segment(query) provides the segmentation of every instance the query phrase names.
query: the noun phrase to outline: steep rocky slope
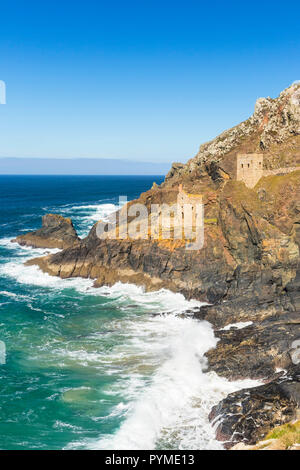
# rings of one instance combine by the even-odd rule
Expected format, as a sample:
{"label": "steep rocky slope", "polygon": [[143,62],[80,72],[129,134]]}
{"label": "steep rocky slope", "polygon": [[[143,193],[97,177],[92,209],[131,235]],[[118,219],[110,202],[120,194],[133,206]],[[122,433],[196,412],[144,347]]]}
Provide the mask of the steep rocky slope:
{"label": "steep rocky slope", "polygon": [[201,145],[198,154],[185,165],[176,162],[166,177],[166,185],[175,184],[179,179],[198,186],[207,174],[216,182],[227,176],[235,178],[236,170],[236,156],[237,152],[246,153],[259,151],[264,153],[264,169],[273,169],[288,166],[300,166],[300,149],[299,145],[300,125],[300,84],[296,83],[282,92],[277,99],[261,98],[257,100],[254,113],[250,118],[233,128],[224,132],[212,141]]}
{"label": "steep rocky slope", "polygon": [[[277,409],[281,410],[286,402],[276,398],[283,379],[277,372],[278,368],[288,369],[296,396],[300,394],[300,380],[297,365],[300,361],[296,346],[300,335],[300,170],[264,176],[253,189],[248,189],[242,181],[236,181],[236,153],[263,152],[265,171],[300,167],[300,84],[296,84],[281,93],[277,99],[265,98],[257,100],[254,114],[246,121],[200,147],[198,154],[186,164],[174,163],[162,186],[156,186],[140,196],[138,202],[146,205],[176,202],[179,182],[188,193],[203,193],[205,217],[205,233],[203,249],[189,252],[181,240],[99,240],[95,225],[86,239],[80,240],[68,228],[68,238],[61,234],[57,237],[43,231],[18,237],[17,241],[38,246],[69,246],[59,253],[31,261],[50,274],[65,277],[81,276],[95,278],[95,285],[112,284],[118,280],[144,285],[148,289],[167,288],[210,303],[196,314],[196,318],[209,320],[214,326],[219,340],[217,348],[207,353],[210,368],[230,379],[248,377],[268,380],[276,392],[271,401],[265,400],[272,411],[254,412],[253,403],[266,392],[262,389],[252,398],[247,390],[221,404],[213,413],[223,423],[218,435],[225,435],[228,441],[230,432],[237,428],[237,440],[253,441],[254,437],[268,431],[267,421],[278,426],[299,409],[299,401],[293,399],[288,413],[277,413],[278,419],[271,419]],[[245,405],[255,425],[250,428],[239,427],[240,413],[229,414],[235,400],[253,405]],[[244,328],[223,330],[224,326],[239,322],[253,322]],[[226,425],[226,408],[231,419]],[[272,408],[274,399],[277,407]]]}

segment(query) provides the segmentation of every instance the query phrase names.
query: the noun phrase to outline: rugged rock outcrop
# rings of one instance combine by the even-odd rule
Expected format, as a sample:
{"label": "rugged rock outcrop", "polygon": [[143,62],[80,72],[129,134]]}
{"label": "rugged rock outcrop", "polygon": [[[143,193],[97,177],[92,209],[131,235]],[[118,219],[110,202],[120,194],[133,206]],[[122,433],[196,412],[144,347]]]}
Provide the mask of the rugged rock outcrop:
{"label": "rugged rock outcrop", "polygon": [[19,243],[21,245],[31,246],[37,248],[54,248],[65,249],[78,244],[79,238],[75,230],[71,219],[62,217],[62,216],[55,214],[48,214],[42,217],[42,228],[36,231],[21,235],[12,241]]}
{"label": "rugged rock outcrop", "polygon": [[211,410],[210,419],[216,427],[216,433],[219,440],[224,442],[226,447],[229,448],[239,442],[246,442],[250,444],[254,444],[262,438],[266,436],[271,429],[275,427],[299,418],[300,400],[300,366],[294,366],[287,373],[283,374],[277,379],[265,385],[249,389],[242,390],[229,395]]}
{"label": "rugged rock outcrop", "polygon": [[228,330],[216,330],[215,335],[220,339],[215,349],[208,352],[207,355],[209,361],[210,367],[220,375],[230,379],[239,379],[247,377],[253,379],[269,379],[276,374],[276,369],[286,369],[300,362],[300,349],[297,344],[300,346],[300,312],[287,312],[275,313],[240,329],[233,326]]}
{"label": "rugged rock outcrop", "polygon": [[[259,98],[256,103],[254,113],[249,119],[231,129],[224,132],[210,142],[201,145],[198,154],[185,165],[175,164],[166,177],[166,183],[174,182],[179,179],[181,180],[198,179],[201,173],[205,171],[216,181],[222,179],[227,176],[234,177],[235,173],[235,157],[237,152],[245,153],[258,152],[264,152],[264,165],[266,169],[271,169],[289,166],[299,166],[300,162],[299,136],[300,132],[300,84],[299,82],[284,90],[277,99],[265,98]],[[277,148],[281,145],[281,151]]]}
{"label": "rugged rock outcrop", "polygon": [[[214,412],[215,416],[224,416],[218,436],[228,440],[235,429],[244,440],[253,442],[268,430],[267,422],[274,424],[290,418],[300,403],[289,398],[287,404],[283,391],[291,381],[278,382],[276,368],[296,368],[299,357],[300,321],[300,171],[286,171],[261,178],[253,189],[247,188],[244,183],[236,180],[236,153],[263,152],[265,169],[294,168],[300,166],[300,84],[296,84],[281,93],[277,99],[266,98],[257,100],[254,114],[246,121],[224,133],[212,141],[201,146],[198,154],[186,164],[174,163],[162,186],[154,186],[136,200],[148,208],[153,204],[176,203],[179,182],[188,193],[203,194],[205,221],[204,247],[200,250],[187,251],[183,240],[166,240],[98,239],[95,225],[85,240],[79,240],[70,221],[47,219],[40,231],[18,237],[16,241],[34,246],[67,248],[59,253],[29,261],[50,274],[65,277],[89,277],[95,279],[95,285],[112,284],[119,280],[143,285],[151,291],[162,287],[181,292],[188,298],[195,298],[210,303],[195,314],[196,318],[209,320],[214,326],[219,340],[217,348],[207,353],[209,368],[230,379],[251,377],[271,381],[273,385],[254,396],[247,390],[244,395],[229,396]],[[274,403],[262,419],[260,406],[264,406],[264,392],[269,398],[272,391]],[[243,405],[236,414],[237,421],[231,421],[229,413],[236,401],[243,400]],[[239,322],[252,322],[246,328],[223,330],[226,326]],[[294,372],[290,375],[294,384],[299,380]],[[242,420],[243,410],[247,411],[247,421]]]}

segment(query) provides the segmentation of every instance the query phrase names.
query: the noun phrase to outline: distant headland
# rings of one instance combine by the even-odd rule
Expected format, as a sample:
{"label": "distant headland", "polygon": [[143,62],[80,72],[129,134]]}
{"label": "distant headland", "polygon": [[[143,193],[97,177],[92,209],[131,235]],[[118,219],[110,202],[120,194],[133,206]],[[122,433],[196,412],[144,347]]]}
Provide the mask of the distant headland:
{"label": "distant headland", "polygon": [[16,158],[10,157],[0,158],[0,175],[92,175],[165,175],[169,170],[170,166],[170,162],[147,162],[121,159],[87,158],[36,158],[20,157]]}

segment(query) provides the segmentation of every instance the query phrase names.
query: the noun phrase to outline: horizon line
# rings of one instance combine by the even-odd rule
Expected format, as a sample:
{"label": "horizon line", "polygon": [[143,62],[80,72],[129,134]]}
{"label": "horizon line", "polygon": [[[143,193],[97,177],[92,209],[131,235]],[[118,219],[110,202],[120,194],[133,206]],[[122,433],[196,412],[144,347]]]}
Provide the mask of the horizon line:
{"label": "horizon line", "polygon": [[53,160],[115,160],[126,161],[143,164],[143,163],[160,164],[167,164],[171,163],[171,160],[167,161],[136,160],[128,158],[112,157],[42,157],[22,156],[0,156],[0,160],[3,159],[23,159],[46,160],[46,159]]}
{"label": "horizon line", "polygon": [[91,177],[95,176],[114,177],[116,176],[121,177],[150,177],[165,176],[165,175],[161,173],[162,174],[71,174],[57,173],[49,174],[45,173],[37,174],[31,173],[33,174],[26,173],[22,174],[6,173],[0,173],[0,177],[3,176],[12,176],[16,177],[27,176],[68,176],[77,177],[86,176]]}

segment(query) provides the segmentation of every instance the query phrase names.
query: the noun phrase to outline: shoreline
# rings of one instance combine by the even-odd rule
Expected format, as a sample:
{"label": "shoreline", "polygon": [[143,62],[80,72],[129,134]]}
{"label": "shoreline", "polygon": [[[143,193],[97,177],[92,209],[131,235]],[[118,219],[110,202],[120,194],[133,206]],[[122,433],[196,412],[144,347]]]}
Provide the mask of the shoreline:
{"label": "shoreline", "polygon": [[[172,316],[175,315],[178,317],[178,321],[182,321],[186,322],[188,329],[188,325],[192,319],[193,323],[195,320],[192,316],[191,314],[186,315],[182,309],[178,304],[178,310],[180,307],[180,312],[176,313],[168,311],[168,307],[167,302],[165,306],[165,311],[161,310],[159,311],[161,312],[156,314],[157,317],[165,317],[166,321],[166,327],[169,323],[167,319],[168,319],[169,316],[171,321]],[[198,306],[189,305],[185,307],[185,311],[189,308],[194,310],[200,306]],[[24,253],[26,257],[30,256],[30,254],[31,250],[24,249]],[[197,320],[195,324],[199,324],[199,331],[201,331],[201,326],[204,322]],[[194,339],[195,337],[196,332],[194,328],[191,328],[191,333],[193,336]],[[88,279],[78,278],[77,277],[78,283],[80,283],[87,280]],[[90,289],[86,291],[86,294],[90,294],[95,288],[91,287]],[[199,363],[197,367],[199,374],[201,371],[201,364]],[[232,389],[236,389],[233,384],[228,384],[232,391]],[[46,288],[47,284],[47,281],[46,278],[44,283],[43,281],[43,284]],[[218,383],[222,384],[224,382],[220,378]],[[176,301],[174,301],[174,303],[173,308],[177,308],[176,305]],[[149,312],[149,316],[152,316],[152,312],[150,308]],[[21,259],[20,261],[20,265],[24,265]],[[206,333],[203,338],[203,341],[206,337]],[[19,248],[23,251],[23,246]],[[191,380],[193,380],[193,375],[191,375]],[[150,299],[152,293],[149,293]],[[210,327],[211,331],[213,331],[211,325]],[[99,291],[99,295],[103,295],[100,293]],[[153,294],[158,294],[154,292],[153,292]],[[92,444],[96,446],[96,443]],[[82,293],[85,294],[84,290]],[[179,355],[178,357],[180,357],[180,352]],[[49,287],[51,288],[51,284]],[[131,287],[135,287],[134,285]],[[200,342],[201,344],[201,340],[200,338]],[[72,287],[72,285],[69,286]],[[184,323],[181,324],[184,325]],[[42,273],[40,270],[39,271]],[[30,283],[30,278],[29,281]],[[67,283],[66,286],[67,288]],[[179,335],[178,338],[179,340]],[[198,374],[197,372],[196,375]]]}
{"label": "shoreline", "polygon": [[[270,384],[276,391],[275,396],[270,399],[274,401],[274,406],[278,407],[278,390],[282,381],[293,381],[292,374],[288,372],[289,364],[286,358],[278,362],[277,358],[268,357],[269,344],[265,344],[261,351],[258,351],[255,344],[251,345],[252,338],[257,334],[257,330],[261,329],[262,339],[265,333],[261,325],[265,322],[272,330],[274,319],[278,314],[273,304],[267,308],[257,308],[254,314],[253,303],[249,309],[250,315],[244,309],[250,306],[245,305],[245,301],[242,297],[214,305],[207,302],[189,315],[189,318],[208,321],[212,328],[217,341],[215,347],[206,351],[205,356],[208,360],[208,372],[215,371],[219,377],[223,377],[233,383],[238,380],[246,381],[251,380],[260,380],[259,391],[262,397],[266,393],[266,401],[270,400],[268,388]],[[241,441],[232,440],[234,426],[239,426],[241,419],[241,408],[237,407],[235,403],[244,401],[247,407],[254,406],[265,433],[269,432],[278,422],[271,419],[264,411],[264,403],[262,399],[258,407],[255,399],[251,395],[251,388],[243,388],[229,395],[210,410],[209,418],[212,423],[217,423],[216,430],[216,438],[228,449]],[[137,273],[133,270],[115,271],[103,267],[97,270],[94,280],[86,272],[86,276],[77,275],[71,263],[71,275],[68,275],[68,267],[63,273],[59,272],[59,277],[63,279],[72,278],[93,280],[93,288],[97,289],[105,285],[111,287],[118,282],[129,283],[144,288],[146,292],[153,292],[167,288],[170,292],[182,294],[189,301],[192,297],[192,293],[186,296],[184,291],[175,289],[168,289],[168,284],[157,277],[154,281],[148,273]],[[62,255],[63,251],[43,257],[27,260],[24,264],[29,267],[34,265],[47,274],[57,278],[57,273],[52,272],[47,269],[48,260]],[[259,436],[255,432],[258,423],[254,421],[254,428],[236,431],[242,433],[246,443],[255,444],[253,435],[257,441]],[[235,328],[225,329],[229,324],[252,322],[241,328]],[[245,353],[245,343],[249,342],[251,358]],[[288,417],[291,419],[294,412],[295,406],[291,405]],[[68,253],[78,249],[80,245],[64,250]],[[263,361],[263,368],[257,369],[257,363]],[[102,269],[104,275],[99,283],[99,275]],[[147,278],[148,288],[143,284]],[[108,276],[111,282],[105,282]],[[280,372],[276,372],[279,368],[284,369]],[[279,401],[284,398],[279,396]],[[285,417],[282,421],[287,422]]]}

